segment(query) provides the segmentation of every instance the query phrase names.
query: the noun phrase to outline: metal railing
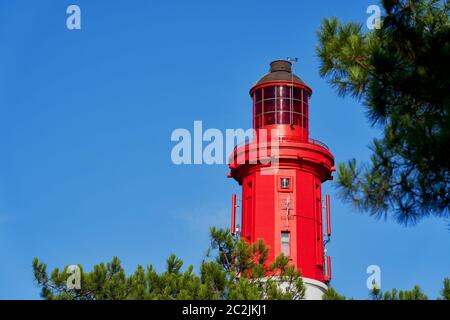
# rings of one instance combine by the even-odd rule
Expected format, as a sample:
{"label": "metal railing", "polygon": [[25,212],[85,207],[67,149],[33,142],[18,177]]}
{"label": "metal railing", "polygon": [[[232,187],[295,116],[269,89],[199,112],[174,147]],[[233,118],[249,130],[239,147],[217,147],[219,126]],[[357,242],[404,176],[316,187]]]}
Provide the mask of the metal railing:
{"label": "metal railing", "polygon": [[328,150],[330,150],[328,146],[324,143],[320,141],[315,139],[309,138],[309,143],[318,145]]}
{"label": "metal railing", "polygon": [[[292,141],[304,143],[308,143],[320,146],[326,149],[326,150],[330,150],[328,146],[324,143],[318,140],[310,138],[307,140],[299,140],[291,139],[287,137],[281,137],[277,140],[280,142],[288,142]],[[248,142],[244,141],[239,143],[235,146],[234,150],[238,149],[237,148],[245,146]]]}

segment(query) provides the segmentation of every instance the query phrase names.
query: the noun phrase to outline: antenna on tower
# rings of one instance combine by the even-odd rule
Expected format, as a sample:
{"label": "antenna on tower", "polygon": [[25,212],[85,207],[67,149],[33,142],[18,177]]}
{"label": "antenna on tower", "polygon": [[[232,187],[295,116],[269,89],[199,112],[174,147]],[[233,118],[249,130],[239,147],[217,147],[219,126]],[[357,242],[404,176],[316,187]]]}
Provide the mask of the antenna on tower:
{"label": "antenna on tower", "polygon": [[291,70],[291,88],[290,108],[291,112],[290,113],[290,124],[292,127],[293,123],[293,114],[292,109],[293,111],[293,106],[294,80],[294,64],[298,62],[299,58],[297,57],[287,57],[287,61],[291,62],[292,67]]}
{"label": "antenna on tower", "polygon": [[293,86],[294,74],[294,64],[298,62],[299,60],[299,58],[297,57],[287,57],[287,61],[291,62],[292,66],[291,73],[291,80]]}

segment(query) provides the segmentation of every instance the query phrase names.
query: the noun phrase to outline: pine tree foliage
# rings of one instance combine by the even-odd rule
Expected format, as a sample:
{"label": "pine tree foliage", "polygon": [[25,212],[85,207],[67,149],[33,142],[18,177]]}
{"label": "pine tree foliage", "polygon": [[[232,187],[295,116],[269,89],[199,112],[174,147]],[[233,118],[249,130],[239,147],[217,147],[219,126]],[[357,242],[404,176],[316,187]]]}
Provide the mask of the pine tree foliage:
{"label": "pine tree foliage", "polygon": [[344,300],[348,299],[346,297],[339,294],[333,287],[329,286],[326,292],[323,294],[322,299],[325,300]]}
{"label": "pine tree foliage", "polygon": [[369,163],[358,165],[354,159],[338,167],[338,184],[342,197],[360,209],[377,217],[386,217],[391,211],[397,221],[404,224],[413,224],[423,217],[434,216],[446,218],[450,217],[450,159],[449,155],[450,130],[450,24],[448,0],[383,0],[384,13],[381,28],[365,31],[360,23],[342,23],[336,18],[324,20],[318,34],[319,42],[317,53],[321,64],[320,73],[342,97],[351,96],[363,102],[367,115],[372,124],[382,130],[381,137],[373,140],[371,145],[372,155]]}
{"label": "pine tree foliage", "polygon": [[[375,284],[369,292],[369,298],[372,300],[428,300],[428,296],[422,292],[421,288],[416,284],[412,290],[399,290],[394,288],[389,291],[384,292],[379,288]],[[340,295],[334,288],[330,287],[326,291],[323,296],[323,300],[348,300],[345,296]],[[443,282],[443,288],[440,292],[441,296],[436,299],[450,300],[450,278],[445,278]]]}
{"label": "pine tree foliage", "polygon": [[443,287],[440,293],[441,293],[441,298],[444,300],[450,300],[450,278],[445,278],[444,280]]}
{"label": "pine tree foliage", "polygon": [[387,291],[383,293],[380,289],[374,287],[370,293],[370,297],[374,300],[428,300],[428,298],[422,291],[420,287],[416,285],[412,290],[402,290],[392,289],[391,291]]}
{"label": "pine tree foliage", "polygon": [[289,259],[283,256],[278,256],[273,264],[267,265],[268,249],[261,241],[251,245],[244,241],[235,239],[228,230],[211,228],[210,232],[211,240],[211,245],[205,258],[201,263],[199,274],[195,273],[192,266],[183,271],[183,262],[173,254],[166,260],[166,270],[160,274],[150,265],[146,267],[138,266],[132,275],[127,275],[121,264],[120,260],[116,257],[106,264],[102,263],[94,266],[92,271],[85,272],[80,264],[80,288],[69,289],[67,282],[71,274],[66,265],[62,270],[55,268],[49,275],[46,265],[35,258],[32,264],[35,282],[41,289],[41,296],[48,300],[123,300],[127,299],[140,300],[150,299],[179,300],[195,299],[202,300],[281,299],[302,299],[305,294],[305,288],[299,271],[289,264]]}

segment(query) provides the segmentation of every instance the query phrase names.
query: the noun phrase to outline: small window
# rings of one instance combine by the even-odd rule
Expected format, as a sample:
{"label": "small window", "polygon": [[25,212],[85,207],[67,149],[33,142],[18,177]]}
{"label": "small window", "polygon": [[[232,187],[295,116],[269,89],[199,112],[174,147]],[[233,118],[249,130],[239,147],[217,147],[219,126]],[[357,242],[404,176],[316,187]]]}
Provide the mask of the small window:
{"label": "small window", "polygon": [[288,232],[282,232],[281,235],[281,252],[282,252],[284,256],[289,257],[290,255],[290,233]]}
{"label": "small window", "polygon": [[284,189],[289,189],[290,187],[290,179],[288,178],[281,178],[281,188]]}

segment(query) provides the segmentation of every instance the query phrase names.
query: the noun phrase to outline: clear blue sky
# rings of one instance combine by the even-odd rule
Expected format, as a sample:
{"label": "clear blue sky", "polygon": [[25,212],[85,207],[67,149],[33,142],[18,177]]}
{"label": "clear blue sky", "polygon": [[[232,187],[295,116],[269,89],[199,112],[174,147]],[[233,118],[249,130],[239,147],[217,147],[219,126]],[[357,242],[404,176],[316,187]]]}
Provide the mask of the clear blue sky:
{"label": "clear blue sky", "polygon": [[[333,1],[263,1],[259,0],[199,1],[64,1],[1,1],[0,9],[0,298],[39,298],[39,293],[32,280],[31,262],[35,255],[52,267],[80,263],[89,269],[96,263],[118,255],[129,272],[139,264],[153,264],[161,271],[169,254],[175,253],[188,264],[198,265],[208,246],[208,227],[229,225],[230,193],[239,191],[237,184],[226,177],[227,166],[174,166],[171,161],[171,132],[176,128],[192,128],[194,120],[202,120],[206,128],[248,128],[251,124],[251,109],[248,91],[256,79],[266,72],[270,60],[294,56],[301,57],[295,71],[314,89],[311,110],[311,136],[328,143],[339,163],[353,157],[365,161],[370,155],[367,144],[378,132],[365,120],[363,107],[352,99],[340,99],[318,74],[318,61],[315,56],[316,32],[323,17],[338,16],[345,20],[366,21],[366,7],[374,0]],[[450,246],[447,220],[427,220],[412,228],[405,228],[392,221],[377,221],[366,215],[361,215],[335,197],[335,189],[329,184],[326,188],[332,195],[333,239],[328,251],[333,257],[333,284],[341,293],[358,298],[367,298],[366,267],[375,263],[382,268],[382,288],[410,288],[417,282],[431,298],[437,296],[443,278],[450,275]],[[74,2],[82,9],[82,31],[69,31],[66,27],[66,7]]]}

